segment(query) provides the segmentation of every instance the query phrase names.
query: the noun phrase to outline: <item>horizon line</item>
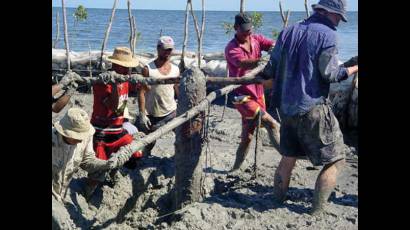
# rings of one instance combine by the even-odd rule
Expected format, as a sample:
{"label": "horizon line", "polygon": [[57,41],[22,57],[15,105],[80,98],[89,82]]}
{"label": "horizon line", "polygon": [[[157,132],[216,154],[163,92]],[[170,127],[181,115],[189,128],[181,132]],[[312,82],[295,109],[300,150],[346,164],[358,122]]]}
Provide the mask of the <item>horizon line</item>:
{"label": "horizon line", "polygon": [[[130,9],[133,10],[149,10],[166,11],[185,11],[185,9]],[[271,10],[250,10],[246,12],[280,12],[279,10],[275,11]],[[212,11],[229,12],[238,12],[240,11],[232,10],[205,10],[208,11]],[[89,7],[85,9],[108,9],[112,10],[112,8],[103,8]],[[304,10],[293,10],[295,11],[290,11],[293,12],[307,12]],[[346,12],[358,12],[358,10],[349,10]],[[60,6],[52,6],[52,8],[63,8]],[[128,8],[115,8],[117,9],[128,10]],[[66,9],[69,8],[76,9],[76,7],[66,7]],[[201,9],[196,9],[198,10],[193,10],[196,11],[201,11]],[[309,12],[313,12],[312,10]]]}

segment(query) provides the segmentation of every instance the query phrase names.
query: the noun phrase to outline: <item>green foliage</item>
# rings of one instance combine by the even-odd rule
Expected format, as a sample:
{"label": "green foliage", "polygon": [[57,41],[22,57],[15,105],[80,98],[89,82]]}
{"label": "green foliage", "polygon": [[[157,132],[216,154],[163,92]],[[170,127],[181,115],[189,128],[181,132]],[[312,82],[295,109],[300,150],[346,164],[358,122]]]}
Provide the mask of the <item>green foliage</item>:
{"label": "green foliage", "polygon": [[85,21],[87,19],[88,13],[86,9],[81,5],[79,5],[76,10],[74,14],[74,16],[77,22],[80,21]]}
{"label": "green foliage", "polygon": [[[254,30],[257,31],[263,24],[263,16],[261,13],[257,12],[253,12],[253,13],[249,15],[251,17]],[[223,26],[224,29],[226,34],[230,34],[230,33],[234,32],[234,24],[232,23],[227,22],[223,22],[222,26]]]}
{"label": "green foliage", "polygon": [[272,37],[275,41],[278,37],[280,32],[278,30],[274,29],[272,31]]}

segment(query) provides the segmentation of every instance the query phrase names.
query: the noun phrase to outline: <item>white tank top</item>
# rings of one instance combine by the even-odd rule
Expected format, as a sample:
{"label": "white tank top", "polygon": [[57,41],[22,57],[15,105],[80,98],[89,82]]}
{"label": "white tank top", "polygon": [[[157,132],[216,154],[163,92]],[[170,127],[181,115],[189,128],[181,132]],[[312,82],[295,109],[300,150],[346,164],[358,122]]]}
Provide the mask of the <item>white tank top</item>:
{"label": "white tank top", "polygon": [[[177,106],[176,102],[174,98],[175,93],[174,88],[174,84],[159,84],[157,85],[151,85],[151,89],[145,93],[145,102],[146,112],[150,115],[156,117],[162,117],[167,115],[176,110]],[[171,69],[169,74],[165,75],[161,74],[153,61],[146,65],[149,71],[149,77],[162,78],[175,77],[179,77],[180,74],[179,69],[177,66],[171,63]]]}

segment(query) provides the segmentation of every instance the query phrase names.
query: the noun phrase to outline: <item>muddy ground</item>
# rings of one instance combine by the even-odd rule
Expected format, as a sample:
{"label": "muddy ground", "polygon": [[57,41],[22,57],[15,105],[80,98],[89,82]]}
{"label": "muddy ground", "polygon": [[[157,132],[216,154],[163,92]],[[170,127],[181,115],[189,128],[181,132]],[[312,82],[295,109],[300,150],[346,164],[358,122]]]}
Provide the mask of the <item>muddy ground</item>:
{"label": "muddy ground", "polygon": [[[121,169],[116,184],[104,183],[96,192],[88,203],[80,193],[87,172],[79,169],[70,185],[68,210],[78,229],[229,229],[358,229],[358,159],[357,152],[348,154],[346,167],[341,174],[335,191],[329,199],[330,203],[327,213],[322,217],[312,217],[307,213],[311,206],[315,180],[321,168],[313,168],[309,161],[299,160],[293,172],[287,199],[283,205],[277,206],[273,201],[273,176],[280,159],[279,153],[270,145],[264,129],[261,130],[261,139],[262,145],[257,155],[257,178],[253,178],[254,151],[255,141],[252,142],[251,150],[240,172],[235,174],[227,174],[234,162],[236,149],[239,143],[241,130],[240,115],[235,109],[227,107],[222,121],[223,106],[213,104],[210,110],[207,160],[203,172],[206,177],[204,184],[204,201],[190,205],[174,214],[170,214],[173,203],[172,193],[174,182],[174,133],[169,133],[158,140],[152,152],[152,156],[142,159],[135,170]],[[53,122],[62,116],[68,108],[73,106],[84,108],[91,116],[93,95],[77,93],[63,111],[58,114],[53,114]],[[130,96],[130,112],[133,117],[136,113],[136,99]],[[353,135],[345,136],[346,142],[357,147],[357,137]]]}

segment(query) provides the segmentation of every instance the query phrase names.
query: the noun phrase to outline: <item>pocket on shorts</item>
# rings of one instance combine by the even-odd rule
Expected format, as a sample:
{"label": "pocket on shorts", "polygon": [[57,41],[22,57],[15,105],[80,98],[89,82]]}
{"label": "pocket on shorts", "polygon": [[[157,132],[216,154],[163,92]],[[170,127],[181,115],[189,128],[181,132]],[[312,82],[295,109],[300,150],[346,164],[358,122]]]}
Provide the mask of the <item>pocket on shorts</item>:
{"label": "pocket on shorts", "polygon": [[324,145],[328,145],[336,141],[336,136],[337,134],[336,129],[337,123],[336,118],[333,114],[331,110],[330,106],[325,104],[320,106],[321,108],[319,114],[320,112],[319,131],[319,136],[321,141]]}

